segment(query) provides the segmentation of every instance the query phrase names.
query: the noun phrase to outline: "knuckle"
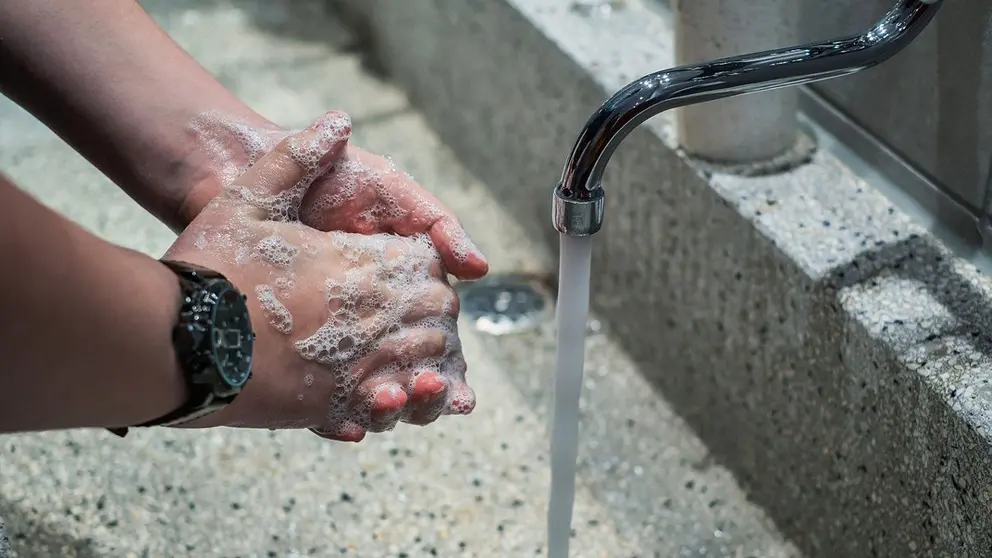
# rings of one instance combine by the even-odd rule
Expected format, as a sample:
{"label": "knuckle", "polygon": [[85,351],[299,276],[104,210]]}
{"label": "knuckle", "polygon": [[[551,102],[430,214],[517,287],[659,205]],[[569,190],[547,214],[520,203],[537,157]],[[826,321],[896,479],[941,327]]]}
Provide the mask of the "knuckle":
{"label": "knuckle", "polygon": [[393,336],[387,339],[383,342],[379,351],[387,361],[394,361],[403,359],[409,352],[410,341],[408,335],[400,333]]}
{"label": "knuckle", "polygon": [[434,281],[428,289],[428,295],[432,301],[437,302],[437,307],[441,309],[441,313],[450,315],[453,304],[457,309],[458,299],[457,293],[451,286],[439,281]]}
{"label": "knuckle", "polygon": [[407,360],[412,360],[440,354],[444,350],[447,340],[447,335],[444,331],[432,329],[418,329],[404,336],[403,340],[400,344],[399,356]]}

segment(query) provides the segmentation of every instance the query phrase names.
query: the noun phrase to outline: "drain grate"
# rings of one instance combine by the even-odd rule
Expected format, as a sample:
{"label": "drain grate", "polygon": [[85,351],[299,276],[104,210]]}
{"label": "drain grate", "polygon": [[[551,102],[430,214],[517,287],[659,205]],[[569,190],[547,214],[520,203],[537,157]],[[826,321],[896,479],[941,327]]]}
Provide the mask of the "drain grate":
{"label": "drain grate", "polygon": [[478,281],[461,283],[457,287],[461,301],[461,314],[469,320],[477,330],[492,335],[504,335],[529,331],[537,328],[548,316],[552,298],[551,292],[540,278],[532,275],[514,274],[490,275]]}

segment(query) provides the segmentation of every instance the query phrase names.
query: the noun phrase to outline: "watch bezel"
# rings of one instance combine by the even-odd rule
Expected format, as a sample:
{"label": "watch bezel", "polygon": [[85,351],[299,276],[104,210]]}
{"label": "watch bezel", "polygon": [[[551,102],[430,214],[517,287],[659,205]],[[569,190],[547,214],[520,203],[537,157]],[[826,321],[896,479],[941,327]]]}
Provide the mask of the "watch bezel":
{"label": "watch bezel", "polygon": [[[201,359],[200,365],[201,375],[208,373],[215,377],[210,379],[216,395],[221,397],[237,394],[251,377],[255,335],[251,323],[249,310],[247,304],[247,297],[226,279],[218,279],[211,282],[205,290],[214,298],[209,304],[206,319],[205,334],[197,350]],[[225,338],[221,330],[222,324],[218,313],[235,305],[234,313],[245,320],[238,333],[239,360],[225,364],[220,345]],[[239,361],[246,367],[244,371],[239,370],[236,378],[229,367],[239,365]],[[243,347],[246,354],[240,354]]]}

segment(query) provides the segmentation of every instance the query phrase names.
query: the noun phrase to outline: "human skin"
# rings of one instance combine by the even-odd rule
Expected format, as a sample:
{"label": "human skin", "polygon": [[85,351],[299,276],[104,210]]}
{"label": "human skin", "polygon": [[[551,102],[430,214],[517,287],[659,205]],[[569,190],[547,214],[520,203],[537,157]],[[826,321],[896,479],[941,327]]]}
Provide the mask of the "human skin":
{"label": "human skin", "polygon": [[[35,115],[157,218],[179,233],[231,180],[224,172],[232,166],[243,172],[250,155],[229,138],[225,124],[234,121],[270,135],[269,149],[290,133],[247,107],[183,50],[151,18],[137,2],[126,0],[89,0],[85,2],[0,0],[0,91]],[[365,176],[351,177],[362,185],[349,202],[315,212],[302,207],[305,222],[319,229],[361,232],[429,233],[448,272],[463,280],[483,277],[489,268],[484,256],[470,244],[458,219],[435,198],[402,172],[396,172],[384,159],[350,145],[343,157],[364,163]],[[341,177],[332,172],[315,184],[309,202],[318,202],[339,187]],[[361,216],[374,206],[387,210],[394,218],[370,221]],[[223,120],[204,120],[206,114],[223,114]]]}
{"label": "human skin", "polygon": [[[228,91],[165,34],[135,1],[111,0],[81,2],[0,0],[0,90],[38,117],[144,207],[177,232],[183,231],[218,194],[265,153],[291,133],[254,112]],[[319,229],[363,233],[428,234],[440,256],[445,270],[461,279],[479,278],[488,271],[488,262],[471,243],[457,218],[429,193],[382,158],[349,144],[339,155],[334,168],[317,179],[298,208],[302,222]],[[267,140],[252,148],[238,141],[231,126],[247,129]],[[411,406],[419,401],[433,388],[426,374],[424,392],[411,392]]]}
{"label": "human skin", "polygon": [[[283,219],[272,209],[299,202],[313,179],[334,162],[347,145],[347,118],[331,112],[312,126],[278,144],[209,204],[176,240],[166,257],[208,267],[226,275],[247,296],[256,338],[252,377],[232,404],[185,427],[313,428],[337,439],[359,441],[367,431],[389,430],[400,420],[425,425],[444,413],[470,413],[475,398],[464,381],[464,363],[454,325],[458,301],[429,242],[395,236],[321,232],[297,221]],[[8,241],[1,244],[0,311],[11,318],[0,331],[0,352],[5,358],[0,376],[0,432],[87,427],[116,427],[137,424],[163,415],[182,404],[187,394],[171,341],[180,299],[176,276],[157,260],[102,240],[39,203],[0,176],[0,235]],[[355,350],[323,361],[304,349],[322,327],[340,327]],[[289,274],[294,286],[280,288],[279,297],[292,316],[292,329],[279,328],[257,292],[279,274]],[[336,276],[349,294],[338,298],[348,307],[366,309],[342,325],[330,318],[328,303],[309,294],[327,287]],[[282,238],[287,246],[305,247],[293,263],[265,256],[266,239]],[[386,324],[377,318],[390,310],[397,320]],[[399,290],[388,278],[406,277]],[[427,397],[407,406],[407,398]],[[397,393],[391,385],[407,387]]]}

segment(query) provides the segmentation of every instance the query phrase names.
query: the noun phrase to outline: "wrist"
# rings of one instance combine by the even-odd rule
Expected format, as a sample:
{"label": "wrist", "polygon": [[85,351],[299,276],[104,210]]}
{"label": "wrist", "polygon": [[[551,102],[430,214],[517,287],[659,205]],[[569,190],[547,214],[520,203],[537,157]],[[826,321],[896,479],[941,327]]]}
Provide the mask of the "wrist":
{"label": "wrist", "polygon": [[265,139],[277,136],[281,138],[282,128],[254,112],[248,111],[240,116],[223,113],[209,113],[193,118],[184,130],[182,155],[173,167],[172,183],[179,193],[164,221],[177,233],[181,232],[203,209],[212,200],[251,162],[250,147],[245,144],[243,127]]}
{"label": "wrist", "polygon": [[[181,400],[173,399],[169,410],[137,424],[137,426],[203,426],[225,424],[217,421],[222,412],[240,393],[242,388],[251,376],[255,334],[252,327],[247,299],[234,284],[221,274],[201,266],[178,260],[161,260],[175,275],[180,285],[180,302],[171,336],[174,360],[178,360],[177,370],[182,379]],[[110,429],[123,437],[127,429]]]}
{"label": "wrist", "polygon": [[139,364],[132,372],[132,381],[128,382],[134,402],[133,420],[127,421],[131,424],[140,424],[171,412],[182,405],[188,398],[188,388],[173,342],[173,330],[178,320],[181,298],[178,276],[156,259],[152,265],[144,266],[143,272],[134,281],[139,281],[147,295],[145,309],[150,330],[147,337],[150,351],[147,361]]}

